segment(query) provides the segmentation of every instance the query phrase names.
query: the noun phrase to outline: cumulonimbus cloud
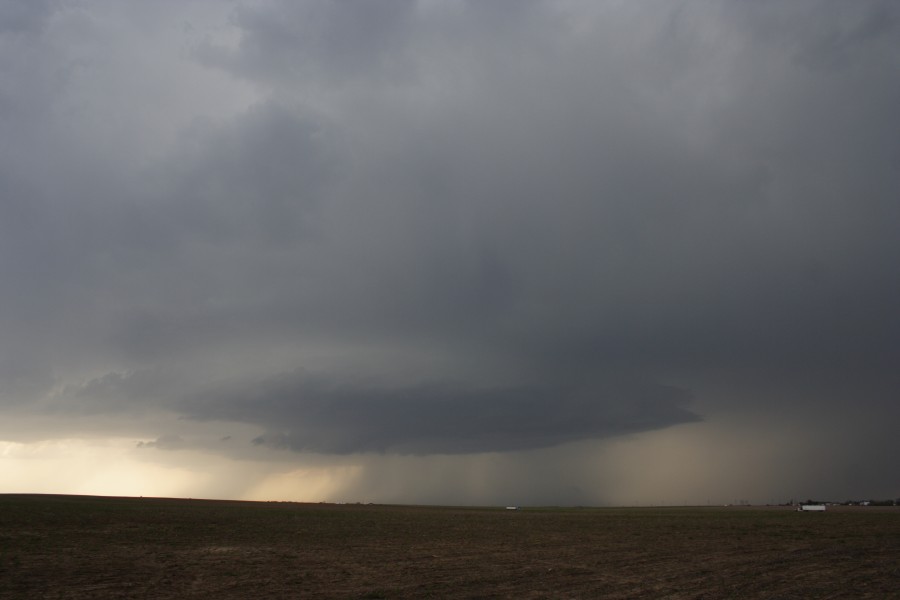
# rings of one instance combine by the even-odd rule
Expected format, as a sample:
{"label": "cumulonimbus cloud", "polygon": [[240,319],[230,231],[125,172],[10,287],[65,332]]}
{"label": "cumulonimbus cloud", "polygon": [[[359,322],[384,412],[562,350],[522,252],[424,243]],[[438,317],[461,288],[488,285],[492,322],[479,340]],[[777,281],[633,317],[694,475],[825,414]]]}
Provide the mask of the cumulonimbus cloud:
{"label": "cumulonimbus cloud", "polygon": [[486,388],[474,388],[457,384],[437,383],[397,386],[311,375],[302,371],[206,393],[185,407],[192,418],[254,422],[267,427],[268,432],[253,440],[254,444],[305,452],[342,454],[353,453],[452,454],[513,451],[547,447],[578,440],[613,436],[662,428],[699,419],[687,406],[690,398],[685,390],[633,378],[609,376],[585,385],[550,384]]}

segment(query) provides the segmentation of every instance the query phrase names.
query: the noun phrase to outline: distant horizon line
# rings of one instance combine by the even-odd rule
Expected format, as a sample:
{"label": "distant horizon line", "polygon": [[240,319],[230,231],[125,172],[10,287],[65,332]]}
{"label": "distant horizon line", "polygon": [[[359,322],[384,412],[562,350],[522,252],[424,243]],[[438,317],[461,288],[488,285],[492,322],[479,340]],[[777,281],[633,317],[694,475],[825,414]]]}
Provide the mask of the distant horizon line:
{"label": "distant horizon line", "polygon": [[385,502],[328,500],[316,501],[274,499],[270,500],[258,500],[233,498],[126,495],[82,494],[68,493],[29,492],[0,492],[0,497],[25,497],[107,499],[177,501],[222,502],[258,504],[287,504],[310,505],[356,506],[411,507],[486,509],[546,509],[550,508],[571,509],[674,508],[766,508],[793,507],[812,504],[836,506],[879,507],[900,507],[900,499],[876,499],[872,498],[852,499],[842,501],[809,499],[802,501],[790,501],[782,503],[752,503],[746,502],[724,503],[651,503],[594,505],[586,504],[454,504],[411,502]]}

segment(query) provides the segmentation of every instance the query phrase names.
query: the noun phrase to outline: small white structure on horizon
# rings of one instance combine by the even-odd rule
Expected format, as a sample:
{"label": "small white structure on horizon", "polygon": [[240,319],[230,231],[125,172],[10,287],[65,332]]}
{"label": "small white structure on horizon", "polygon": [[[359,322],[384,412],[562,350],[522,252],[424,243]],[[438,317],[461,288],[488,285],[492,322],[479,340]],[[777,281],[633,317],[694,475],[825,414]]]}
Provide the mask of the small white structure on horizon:
{"label": "small white structure on horizon", "polygon": [[796,510],[803,512],[823,512],[826,510],[826,506],[823,504],[806,504],[801,506]]}
{"label": "small white structure on horizon", "polygon": [[516,506],[506,506],[506,510],[518,510],[518,507]]}

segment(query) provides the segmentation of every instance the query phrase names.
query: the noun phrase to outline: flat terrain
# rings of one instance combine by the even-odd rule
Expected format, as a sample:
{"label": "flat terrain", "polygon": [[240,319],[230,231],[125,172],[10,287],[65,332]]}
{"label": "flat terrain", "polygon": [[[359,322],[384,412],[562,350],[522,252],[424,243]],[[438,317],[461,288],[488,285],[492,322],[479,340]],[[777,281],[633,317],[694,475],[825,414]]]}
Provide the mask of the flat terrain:
{"label": "flat terrain", "polygon": [[0,599],[175,598],[202,599],[261,598],[608,598],[701,599],[900,598],[900,509],[863,507],[829,509],[826,513],[800,513],[784,508],[738,508],[524,509],[517,511],[498,509],[340,505],[26,495],[0,495]]}

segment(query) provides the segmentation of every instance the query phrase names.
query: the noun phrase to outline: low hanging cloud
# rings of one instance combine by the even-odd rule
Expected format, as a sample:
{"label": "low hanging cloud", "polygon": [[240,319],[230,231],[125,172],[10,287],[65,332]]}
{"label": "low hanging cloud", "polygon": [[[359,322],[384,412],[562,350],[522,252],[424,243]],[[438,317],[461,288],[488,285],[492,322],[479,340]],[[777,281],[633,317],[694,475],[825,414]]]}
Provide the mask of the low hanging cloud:
{"label": "low hanging cloud", "polygon": [[187,408],[191,418],[259,423],[269,431],[253,440],[253,444],[297,451],[333,454],[363,453],[442,454],[501,452],[541,448],[583,439],[606,437],[656,429],[700,419],[686,407],[689,394],[678,388],[623,378],[605,380],[592,385],[572,386],[550,384],[487,389],[468,388],[450,384],[427,384],[398,388],[364,382],[350,382],[296,372],[245,385],[243,389],[217,390]]}
{"label": "low hanging cloud", "polygon": [[177,435],[173,434],[169,434],[158,437],[156,440],[148,441],[141,441],[137,443],[137,448],[157,448],[161,450],[177,450],[185,447],[185,443],[184,439]]}

